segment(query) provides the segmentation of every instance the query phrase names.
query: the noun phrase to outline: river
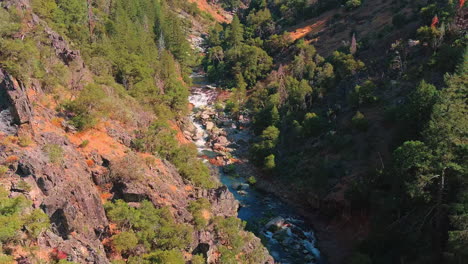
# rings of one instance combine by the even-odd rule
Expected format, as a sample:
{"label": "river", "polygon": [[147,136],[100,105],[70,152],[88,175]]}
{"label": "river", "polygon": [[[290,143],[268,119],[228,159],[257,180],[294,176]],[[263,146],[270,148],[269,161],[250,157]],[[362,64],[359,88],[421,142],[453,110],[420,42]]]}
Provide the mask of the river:
{"label": "river", "polygon": [[201,158],[212,161],[219,170],[219,179],[221,183],[227,186],[229,190],[239,202],[241,206],[238,212],[238,217],[247,223],[247,229],[260,237],[276,263],[287,264],[322,264],[326,263],[316,245],[316,238],[310,224],[299,215],[296,210],[273,195],[259,190],[247,183],[248,173],[255,173],[255,170],[248,170],[247,176],[243,173],[244,177],[225,173],[224,165],[234,162],[235,166],[245,168],[252,167],[245,158],[239,156],[248,149],[248,143],[251,136],[248,126],[248,118],[241,124],[230,119],[215,109],[215,101],[220,91],[211,85],[207,85],[202,75],[193,74],[192,78],[194,82],[189,100],[193,107],[191,117],[197,130],[197,135],[194,141],[198,149]]}

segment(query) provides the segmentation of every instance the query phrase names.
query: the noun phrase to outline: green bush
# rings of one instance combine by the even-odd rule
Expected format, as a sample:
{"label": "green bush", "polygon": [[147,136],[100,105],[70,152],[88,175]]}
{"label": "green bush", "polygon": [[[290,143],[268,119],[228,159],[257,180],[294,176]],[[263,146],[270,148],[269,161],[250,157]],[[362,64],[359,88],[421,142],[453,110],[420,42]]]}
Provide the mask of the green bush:
{"label": "green bush", "polygon": [[23,226],[25,222],[24,217],[24,209],[32,204],[23,196],[18,196],[14,198],[8,198],[9,193],[4,189],[0,187],[0,243],[4,243],[9,241],[18,235],[19,235],[19,231]]}
{"label": "green bush", "polygon": [[98,120],[97,118],[101,116],[99,110],[103,107],[102,103],[106,96],[106,95],[100,86],[92,84],[94,85],[88,85],[81,91],[79,95],[74,101],[66,102],[63,106],[65,110],[73,113],[74,115],[70,121],[73,126],[80,130],[84,130],[95,126]]}
{"label": "green bush", "polygon": [[205,264],[206,262],[205,258],[201,255],[193,255],[192,257],[191,264]]}
{"label": "green bush", "polygon": [[347,0],[345,4],[346,8],[346,9],[350,10],[355,9],[361,6],[361,0]]}
{"label": "green bush", "polygon": [[352,121],[353,126],[358,129],[362,131],[366,131],[368,129],[369,123],[368,125],[368,121],[365,117],[361,112],[357,111],[355,115],[353,116]]}
{"label": "green bush", "polygon": [[268,155],[270,156],[265,157],[264,166],[265,169],[267,170],[271,170],[275,168],[276,167],[275,160],[275,156],[272,154]]}
{"label": "green bush", "polygon": [[185,249],[190,245],[192,238],[191,236],[193,231],[189,225],[176,223],[169,209],[165,207],[159,209],[154,207],[152,203],[148,201],[143,201],[138,208],[131,207],[121,199],[117,201],[105,204],[106,213],[111,222],[116,223],[119,229],[133,231],[138,239],[138,244],[142,244],[148,251],[160,250]]}
{"label": "green bush", "polygon": [[256,178],[254,176],[250,176],[247,180],[247,182],[251,185],[255,185],[257,182]]}
{"label": "green bush", "polygon": [[210,212],[211,205],[209,201],[205,198],[200,198],[200,199],[190,202],[188,209],[194,218],[195,226],[199,229],[204,228],[208,223],[207,219],[208,220],[204,214],[204,212]]}
{"label": "green bush", "polygon": [[17,263],[14,258],[15,257],[11,256],[0,253],[0,263],[5,264],[10,264]]}
{"label": "green bush", "polygon": [[378,99],[375,95],[374,97],[374,92],[376,88],[376,86],[371,80],[367,80],[361,85],[356,85],[350,96],[350,103],[355,106],[359,106],[373,103],[377,101]]}
{"label": "green bush", "polygon": [[125,251],[133,249],[137,246],[138,242],[138,238],[137,237],[133,231],[124,231],[118,234],[117,234],[112,237],[112,242],[116,249],[121,252],[121,251]]}
{"label": "green bush", "polygon": [[[149,263],[164,264],[185,264],[185,261],[183,256],[181,252],[176,250],[160,250],[153,252],[144,256],[143,259],[149,262]],[[142,263],[140,262],[134,262],[137,263]],[[132,262],[128,261],[130,262],[128,263],[134,263]]]}
{"label": "green bush", "polygon": [[63,162],[64,155],[63,154],[63,150],[61,146],[56,144],[46,144],[43,149],[48,156],[49,157],[49,161],[53,163],[58,164]]}
{"label": "green bush", "polygon": [[84,140],[80,143],[79,147],[82,148],[84,148],[88,145],[90,141],[88,140]]}
{"label": "green bush", "polygon": [[280,133],[279,129],[273,126],[269,126],[263,131],[259,142],[254,144],[251,149],[252,155],[253,160],[260,165],[265,165],[266,157],[269,156],[276,146],[279,138]]}
{"label": "green bush", "polygon": [[245,228],[246,223],[239,219],[235,217],[229,217],[225,218],[221,217],[216,217],[214,223],[215,221],[215,230],[217,234],[227,243],[224,245],[232,247],[232,252],[238,252],[242,249],[245,244],[244,239],[240,232],[242,230]]}
{"label": "green bush", "polygon": [[336,74],[339,78],[343,79],[355,74],[356,73],[361,70],[364,69],[365,65],[362,61],[358,60],[355,59],[352,54],[347,54],[337,51],[336,51],[332,54],[331,61],[333,64]]}
{"label": "green bush", "polygon": [[30,136],[25,135],[18,137],[18,143],[21,147],[25,147],[29,146],[32,142],[32,140]]}
{"label": "green bush", "polygon": [[209,170],[198,157],[198,152],[195,145],[191,144],[180,145],[176,138],[176,132],[169,125],[167,121],[159,120],[152,124],[146,132],[142,133],[142,136],[133,142],[135,148],[141,151],[151,152],[158,155],[174,164],[183,178],[190,181],[197,186],[201,186],[207,188],[211,188],[215,187],[215,182],[211,180]]}
{"label": "green bush", "polygon": [[42,232],[50,227],[50,223],[49,218],[43,211],[39,209],[35,209],[28,215],[24,218],[24,227],[29,236],[35,239],[39,236]]}
{"label": "green bush", "polygon": [[31,191],[32,187],[25,181],[24,180],[20,180],[16,185],[15,187],[20,190],[23,190],[27,192]]}
{"label": "green bush", "polygon": [[0,50],[3,50],[0,54],[0,61],[3,68],[12,75],[17,78],[23,81],[28,81],[31,76],[38,72],[39,68],[39,53],[36,46],[34,41],[27,39],[23,41],[19,39],[12,39],[0,38]]}

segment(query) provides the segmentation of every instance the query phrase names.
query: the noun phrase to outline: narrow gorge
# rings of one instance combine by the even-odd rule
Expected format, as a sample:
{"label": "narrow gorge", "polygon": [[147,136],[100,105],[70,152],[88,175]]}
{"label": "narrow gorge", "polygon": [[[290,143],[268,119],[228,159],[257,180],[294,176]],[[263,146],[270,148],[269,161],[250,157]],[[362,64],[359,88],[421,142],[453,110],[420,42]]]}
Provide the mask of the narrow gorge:
{"label": "narrow gorge", "polygon": [[226,186],[240,204],[237,216],[247,223],[247,229],[253,232],[263,240],[270,253],[277,263],[326,263],[316,245],[317,241],[310,223],[306,221],[297,214],[296,210],[273,195],[256,189],[255,184],[257,171],[247,158],[248,145],[253,135],[249,128],[250,124],[249,117],[240,116],[238,120],[233,120],[220,109],[216,109],[215,104],[222,91],[213,85],[208,84],[203,74],[194,74],[194,86],[191,90],[192,95],[188,99],[193,107],[191,116],[196,128],[192,136],[195,140],[199,152],[202,159],[214,166],[221,182]]}

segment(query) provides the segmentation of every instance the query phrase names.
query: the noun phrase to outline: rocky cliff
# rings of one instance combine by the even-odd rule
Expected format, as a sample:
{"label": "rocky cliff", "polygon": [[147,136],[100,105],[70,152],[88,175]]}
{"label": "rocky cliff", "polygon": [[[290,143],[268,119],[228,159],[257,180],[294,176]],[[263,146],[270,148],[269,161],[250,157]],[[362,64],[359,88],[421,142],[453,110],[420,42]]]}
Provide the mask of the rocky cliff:
{"label": "rocky cliff", "polygon": [[[18,80],[0,67],[0,162],[6,170],[0,178],[0,185],[9,192],[9,197],[24,196],[32,202],[28,210],[41,209],[50,219],[50,227],[42,231],[37,238],[18,244],[13,242],[3,244],[3,251],[20,263],[34,263],[64,259],[79,263],[109,263],[114,257],[122,258],[108,246],[110,236],[119,232],[107,217],[104,207],[105,202],[121,199],[136,208],[142,200],[149,200],[157,208],[168,207],[176,222],[193,225],[194,218],[187,208],[191,202],[204,197],[209,201],[211,214],[207,217],[236,217],[238,205],[231,193],[224,187],[209,190],[196,187],[184,180],[172,164],[151,154],[134,152],[130,146],[135,137],[135,131],[150,124],[140,120],[139,124],[125,124],[111,119],[101,122],[93,128],[79,133],[67,121],[67,116],[56,110],[57,103],[45,90],[40,79],[33,77],[26,83]],[[34,30],[40,30],[47,40],[36,45],[46,45],[54,51],[56,60],[61,60],[72,73],[67,84],[69,90],[80,90],[84,85],[92,80],[93,76],[83,61],[78,50],[73,50],[64,38],[50,28],[32,12],[30,4],[28,0],[16,1],[1,1],[3,7],[27,14],[22,21],[24,26],[17,38],[21,40],[21,34],[30,34]],[[191,246],[184,250],[186,261],[190,261],[193,252],[204,254],[209,263],[219,263],[219,253],[216,248],[224,243],[215,230],[215,224],[211,223],[201,231],[194,231]],[[262,251],[264,262],[273,263],[258,238],[251,238],[245,247],[243,254],[258,250]],[[246,237],[251,236],[245,231],[241,231]]]}

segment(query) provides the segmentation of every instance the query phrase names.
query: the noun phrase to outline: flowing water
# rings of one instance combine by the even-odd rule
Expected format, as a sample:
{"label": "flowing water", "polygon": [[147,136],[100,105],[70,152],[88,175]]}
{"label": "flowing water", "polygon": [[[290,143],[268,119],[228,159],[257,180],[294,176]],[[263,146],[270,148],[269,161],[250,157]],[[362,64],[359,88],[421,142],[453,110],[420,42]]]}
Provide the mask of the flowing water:
{"label": "flowing water", "polygon": [[[238,217],[247,222],[247,228],[261,238],[267,248],[277,263],[304,264],[304,263],[321,264],[326,263],[316,246],[316,238],[309,224],[298,215],[293,208],[273,195],[258,190],[248,184],[246,178],[229,176],[223,172],[222,167],[219,167],[220,182],[227,186],[241,206],[238,212]],[[212,149],[208,131],[196,114],[199,111],[214,111],[213,103],[216,99],[219,91],[213,87],[206,84],[202,75],[194,75],[193,79],[196,86],[192,88],[192,93],[189,100],[194,107],[192,115],[192,119],[197,129],[197,137],[195,141],[201,157],[211,158],[222,155]],[[234,147],[242,142],[245,146],[251,136],[247,129],[238,129],[236,123],[229,123],[220,128],[227,132],[229,139]]]}

